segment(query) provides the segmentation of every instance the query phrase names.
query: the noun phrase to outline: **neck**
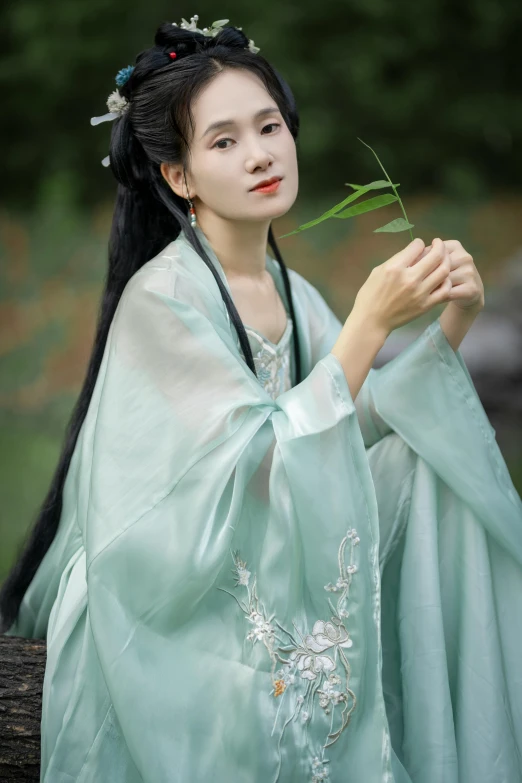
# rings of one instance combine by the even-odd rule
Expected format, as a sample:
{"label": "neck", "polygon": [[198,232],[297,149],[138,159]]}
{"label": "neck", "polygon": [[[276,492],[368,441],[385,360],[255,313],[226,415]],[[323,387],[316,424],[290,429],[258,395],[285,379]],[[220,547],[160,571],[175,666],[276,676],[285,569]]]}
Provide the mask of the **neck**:
{"label": "neck", "polygon": [[214,214],[201,215],[198,211],[197,215],[198,225],[210,243],[228,279],[233,280],[245,279],[262,280],[266,277],[266,258],[268,234],[270,222],[266,221],[227,221]]}

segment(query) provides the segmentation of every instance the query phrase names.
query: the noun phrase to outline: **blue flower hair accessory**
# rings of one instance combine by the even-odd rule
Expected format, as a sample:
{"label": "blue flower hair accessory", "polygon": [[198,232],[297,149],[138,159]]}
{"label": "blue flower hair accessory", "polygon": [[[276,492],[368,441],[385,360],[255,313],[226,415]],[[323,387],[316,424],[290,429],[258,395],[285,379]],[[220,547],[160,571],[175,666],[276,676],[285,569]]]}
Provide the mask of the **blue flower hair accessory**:
{"label": "blue flower hair accessory", "polygon": [[[102,116],[96,117],[92,117],[90,121],[92,125],[96,125],[106,121],[112,120],[122,115],[127,111],[129,104],[126,98],[120,94],[118,89],[110,94],[107,100],[107,105],[109,109],[108,113]],[[115,78],[116,83],[118,87],[122,87],[128,80],[134,70],[135,66],[129,65],[118,72]]]}
{"label": "blue flower hair accessory", "polygon": [[[95,117],[91,117],[90,124],[94,126],[106,121],[111,121],[122,116],[129,109],[129,102],[117,89],[108,96],[107,105],[109,112],[101,116]],[[210,27],[201,29],[197,28],[197,22],[200,18],[196,13],[188,23],[183,17],[179,28],[187,30],[197,32],[207,37],[215,37],[229,21],[228,19],[214,21]],[[135,66],[130,65],[119,70],[115,78],[117,88],[121,87],[128,81],[134,70]],[[261,50],[254,45],[254,41],[249,39],[248,49],[253,53],[257,53]],[[102,165],[106,167],[110,166],[110,159],[107,155],[102,161]],[[176,52],[170,52],[169,56],[172,61],[176,61]],[[179,26],[174,21],[173,26]],[[239,26],[237,29],[242,30]]]}
{"label": "blue flower hair accessory", "polygon": [[115,78],[116,83],[118,87],[122,86],[127,82],[135,68],[135,66],[130,65],[125,68],[121,69],[117,74]]}

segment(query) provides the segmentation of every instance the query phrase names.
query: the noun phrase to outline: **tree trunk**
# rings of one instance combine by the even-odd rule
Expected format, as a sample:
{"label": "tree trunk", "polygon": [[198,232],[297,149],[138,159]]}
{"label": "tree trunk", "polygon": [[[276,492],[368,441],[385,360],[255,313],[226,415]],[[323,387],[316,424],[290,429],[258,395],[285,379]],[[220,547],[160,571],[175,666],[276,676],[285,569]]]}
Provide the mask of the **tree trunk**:
{"label": "tree trunk", "polygon": [[46,659],[46,640],[6,636],[0,636],[0,783],[39,783],[40,775],[40,761],[41,713],[42,691]]}

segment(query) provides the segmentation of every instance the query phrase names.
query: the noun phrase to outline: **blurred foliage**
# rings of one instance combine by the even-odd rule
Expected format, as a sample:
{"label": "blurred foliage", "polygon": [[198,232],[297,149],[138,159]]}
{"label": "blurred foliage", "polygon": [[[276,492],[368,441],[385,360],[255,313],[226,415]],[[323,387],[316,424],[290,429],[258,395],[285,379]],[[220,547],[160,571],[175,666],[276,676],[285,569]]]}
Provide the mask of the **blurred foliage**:
{"label": "blurred foliage", "polygon": [[164,20],[179,22],[198,12],[203,27],[217,18],[227,18],[247,34],[288,81],[296,97],[302,119],[298,146],[302,164],[301,188],[304,195],[338,187],[332,198],[346,194],[343,181],[370,181],[375,175],[375,161],[355,139],[358,135],[372,145],[405,192],[432,188],[451,196],[487,195],[492,188],[520,188],[522,126],[520,32],[522,25],[522,4],[517,0],[425,0],[421,3],[404,0],[325,0],[319,6],[309,0],[294,4],[265,0],[261,5],[229,0],[220,6],[199,0],[197,7],[158,0],[132,4],[118,0],[67,0],[7,0],[0,8],[2,122],[0,132],[3,154],[0,165],[3,199],[12,207],[29,207],[45,201],[57,186],[66,190],[69,199],[78,205],[92,204],[114,191],[113,175],[99,164],[108,151],[110,127],[91,128],[90,117],[104,113],[117,70],[134,62],[137,53],[152,44],[156,27]]}

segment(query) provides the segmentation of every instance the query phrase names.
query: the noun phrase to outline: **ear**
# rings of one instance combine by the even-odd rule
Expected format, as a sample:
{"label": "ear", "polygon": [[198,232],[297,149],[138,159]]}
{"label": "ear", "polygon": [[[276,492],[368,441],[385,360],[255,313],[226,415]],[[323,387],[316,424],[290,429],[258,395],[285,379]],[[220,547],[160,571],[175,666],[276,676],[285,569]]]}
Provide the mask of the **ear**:
{"label": "ear", "polygon": [[190,182],[187,176],[187,183],[189,186],[189,190],[188,195],[184,177],[182,164],[173,164],[166,162],[161,162],[160,167],[162,175],[172,190],[179,196],[186,199],[187,195],[192,199],[193,197],[190,191]]}

